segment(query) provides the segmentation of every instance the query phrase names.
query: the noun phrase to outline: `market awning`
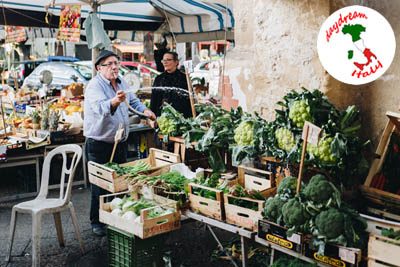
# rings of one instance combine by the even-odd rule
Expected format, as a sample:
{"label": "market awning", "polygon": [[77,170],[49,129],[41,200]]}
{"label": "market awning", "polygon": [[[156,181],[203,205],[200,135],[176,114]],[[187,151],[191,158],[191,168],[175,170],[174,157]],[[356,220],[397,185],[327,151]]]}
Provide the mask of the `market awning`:
{"label": "market awning", "polygon": [[[162,15],[146,0],[132,0],[128,1],[103,5],[99,7],[98,14],[103,21],[105,30],[137,30],[154,31],[163,23],[164,19]],[[0,1],[0,25],[28,26],[33,27],[43,27],[58,28],[60,9],[60,5],[48,8],[49,13],[49,24],[46,23],[46,6],[53,2],[49,0],[36,0],[29,3],[25,0]],[[61,0],[54,3],[82,4],[82,19],[86,18],[91,10],[91,7],[83,2],[78,0],[64,1]]]}
{"label": "market awning", "polygon": [[[104,24],[105,30],[122,31],[127,31],[132,33],[127,35],[131,41],[133,31],[156,31],[164,22],[163,29],[165,31],[172,32],[177,36],[177,40],[188,41],[190,39],[197,40],[207,40],[224,39],[226,29],[229,40],[233,38],[231,30],[234,28],[234,19],[231,9],[220,4],[213,4],[204,2],[200,0],[126,0],[122,2],[118,0],[111,0],[107,1],[97,1],[102,4],[99,8],[98,13]],[[28,4],[26,0],[9,0],[0,2],[0,25],[8,25],[38,27],[57,28],[58,24],[60,9],[59,3],[65,3],[68,1],[62,0],[36,0]],[[78,3],[82,4],[82,19],[86,18],[91,10],[89,3],[94,0],[72,0],[67,3]],[[55,7],[48,8],[49,14],[48,13],[49,25],[45,22],[47,13],[46,8],[52,1],[56,3]],[[201,33],[200,35],[196,36],[197,33]]]}
{"label": "market awning", "polygon": [[207,3],[202,1],[188,0],[183,1],[169,0],[150,0],[151,4],[157,8],[161,14],[165,17],[164,30],[174,33],[178,42],[199,41],[214,40],[233,39],[234,18],[231,8],[218,3]]}

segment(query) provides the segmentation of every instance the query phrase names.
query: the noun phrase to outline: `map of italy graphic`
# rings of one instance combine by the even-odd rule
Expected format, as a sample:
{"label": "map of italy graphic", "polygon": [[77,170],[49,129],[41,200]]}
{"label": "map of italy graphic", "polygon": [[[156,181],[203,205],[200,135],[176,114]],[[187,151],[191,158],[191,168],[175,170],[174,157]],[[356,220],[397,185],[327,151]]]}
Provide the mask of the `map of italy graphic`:
{"label": "map of italy graphic", "polygon": [[[348,34],[351,36],[353,44],[356,48],[358,50],[363,54],[366,60],[365,62],[352,62],[359,70],[358,74],[356,69],[351,76],[356,76],[359,78],[368,76],[376,72],[377,69],[382,66],[381,62],[378,59],[374,52],[372,52],[370,48],[365,47],[364,41],[361,37],[361,34],[366,31],[366,27],[360,24],[356,24],[352,25],[348,24],[342,28],[342,32],[344,35]],[[376,59],[377,63],[376,67],[370,66],[370,71],[363,72],[366,67],[372,63],[372,59]],[[354,52],[353,50],[348,50],[347,56],[350,61],[353,58]]]}

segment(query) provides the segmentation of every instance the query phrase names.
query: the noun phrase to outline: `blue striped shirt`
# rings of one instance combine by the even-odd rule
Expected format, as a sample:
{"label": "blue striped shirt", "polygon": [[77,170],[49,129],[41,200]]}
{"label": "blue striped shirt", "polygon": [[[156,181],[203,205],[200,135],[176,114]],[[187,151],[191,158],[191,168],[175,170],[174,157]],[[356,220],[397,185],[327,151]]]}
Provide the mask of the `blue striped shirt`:
{"label": "blue striped shirt", "polygon": [[[99,72],[88,84],[85,90],[84,98],[84,124],[83,128],[85,137],[94,139],[95,140],[110,143],[114,143],[114,136],[121,122],[124,126],[124,136],[122,141],[124,141],[128,138],[129,130],[129,121],[128,108],[125,103],[121,103],[113,114],[111,111],[111,99],[116,96],[116,91],[121,90],[126,91],[129,89],[129,85],[123,79],[119,79],[117,85],[117,89],[115,92],[110,81],[105,79]],[[126,97],[132,107],[141,112],[143,112],[146,108],[133,93],[129,93]]]}

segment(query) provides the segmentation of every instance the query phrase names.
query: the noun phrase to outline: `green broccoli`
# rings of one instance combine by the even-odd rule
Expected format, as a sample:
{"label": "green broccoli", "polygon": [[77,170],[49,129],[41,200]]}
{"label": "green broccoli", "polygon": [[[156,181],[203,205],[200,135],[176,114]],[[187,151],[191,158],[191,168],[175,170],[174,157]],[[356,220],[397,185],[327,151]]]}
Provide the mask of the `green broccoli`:
{"label": "green broccoli", "polygon": [[275,195],[274,197],[271,197],[266,201],[265,206],[263,213],[265,218],[272,221],[277,223],[280,224],[280,220],[282,216],[282,206],[287,202],[283,200],[282,200],[279,195]]}
{"label": "green broccoli", "polygon": [[293,227],[297,229],[302,226],[309,220],[310,216],[303,205],[300,202],[298,198],[293,198],[283,205],[282,210],[283,220],[286,226],[291,227]]}
{"label": "green broccoli", "polygon": [[322,207],[329,207],[333,205],[340,207],[340,193],[334,185],[326,179],[323,175],[318,174],[313,176],[310,181],[308,185],[304,188],[303,193],[306,198],[307,199],[313,202],[314,208],[318,213]]}
{"label": "green broccoli", "polygon": [[341,212],[335,208],[331,208],[321,212],[315,219],[315,225],[318,231],[318,235],[326,236],[327,239],[334,239],[340,236],[345,234],[345,214]]}
{"label": "green broccoli", "polygon": [[289,197],[293,197],[295,195],[297,187],[297,178],[291,176],[287,176],[282,180],[278,186],[277,191],[277,193],[283,195],[287,194]]}

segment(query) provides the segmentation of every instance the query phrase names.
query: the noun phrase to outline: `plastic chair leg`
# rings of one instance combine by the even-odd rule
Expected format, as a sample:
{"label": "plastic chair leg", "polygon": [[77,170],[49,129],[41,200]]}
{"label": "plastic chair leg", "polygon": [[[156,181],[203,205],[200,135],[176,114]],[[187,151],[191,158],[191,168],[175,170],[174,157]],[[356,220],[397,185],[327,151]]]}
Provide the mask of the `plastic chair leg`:
{"label": "plastic chair leg", "polygon": [[61,219],[61,212],[55,212],[57,213],[53,213],[54,220],[56,228],[57,233],[57,237],[59,242],[60,247],[65,247],[65,241],[64,239],[62,226]]}
{"label": "plastic chair leg", "polygon": [[85,253],[83,241],[80,234],[79,226],[75,211],[74,207],[71,201],[69,204],[70,214],[71,212],[71,217],[75,232],[76,237],[80,244],[80,246],[82,254],[84,254]]}
{"label": "plastic chair leg", "polygon": [[10,224],[10,230],[9,243],[9,247],[8,254],[6,254],[5,262],[9,262],[11,257],[12,247],[14,239],[15,230],[17,215],[17,211],[14,209],[12,209]]}
{"label": "plastic chair leg", "polygon": [[33,214],[32,219],[32,267],[39,267],[40,265],[40,251],[41,231],[41,214]]}

